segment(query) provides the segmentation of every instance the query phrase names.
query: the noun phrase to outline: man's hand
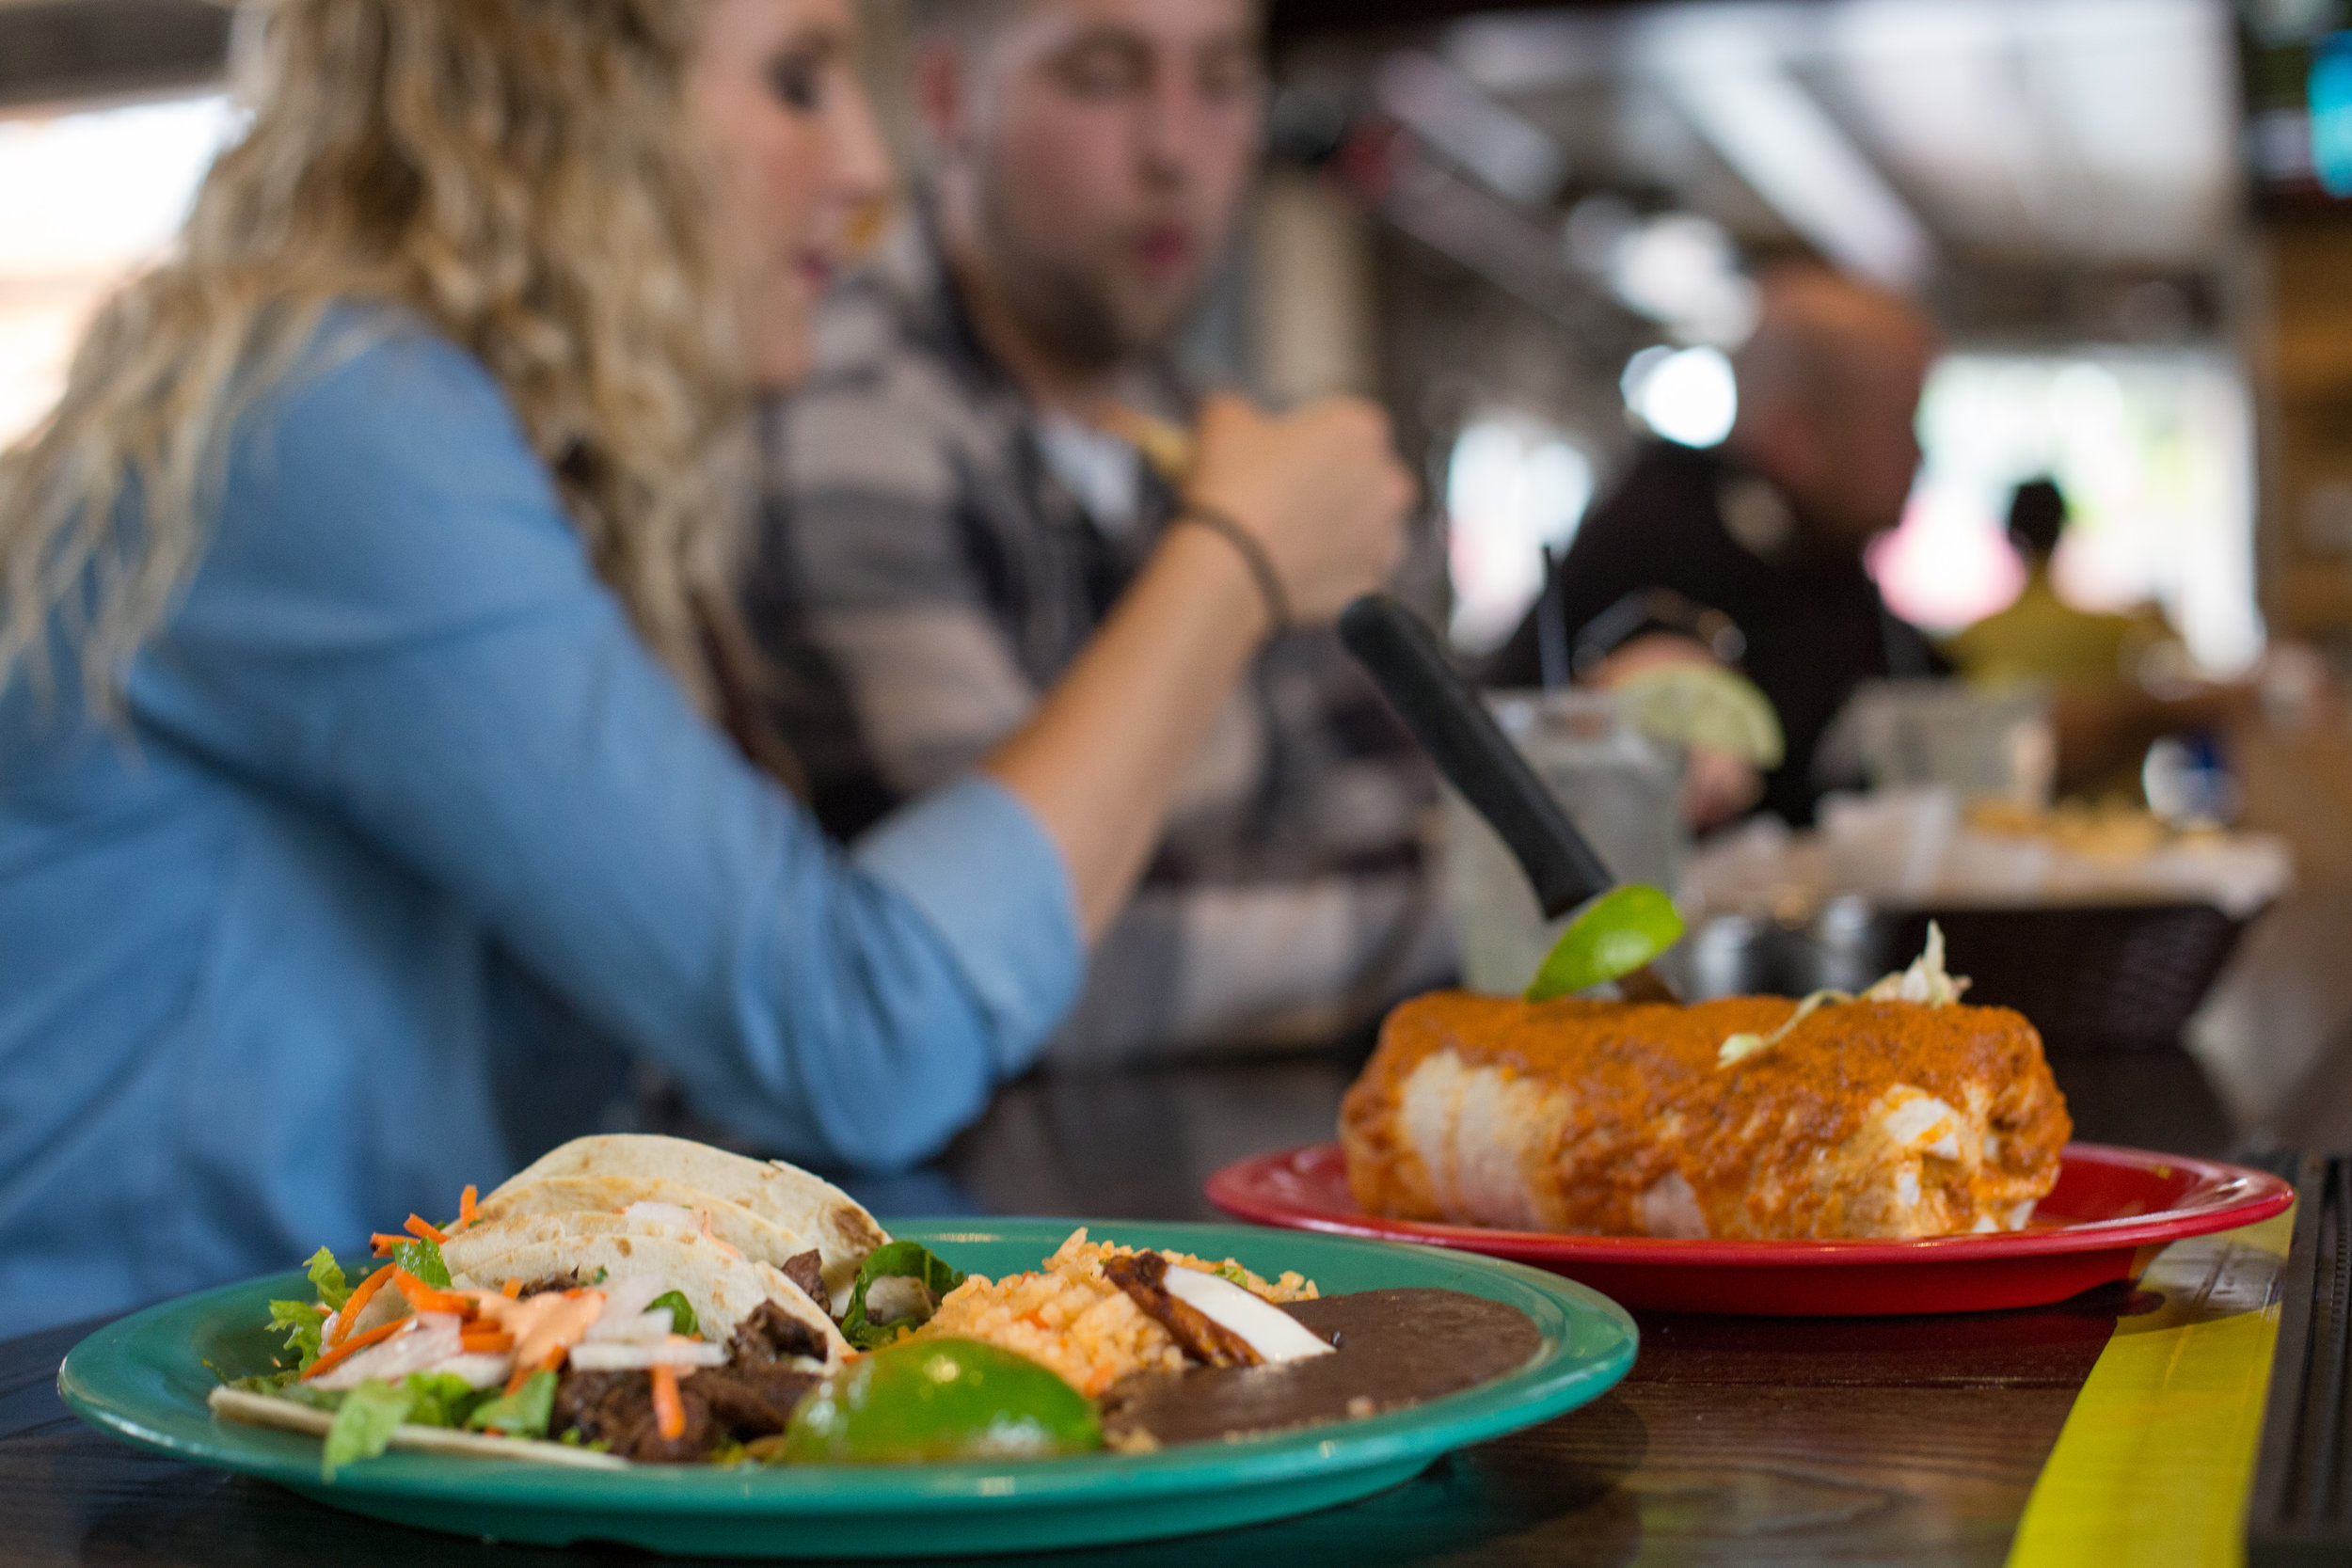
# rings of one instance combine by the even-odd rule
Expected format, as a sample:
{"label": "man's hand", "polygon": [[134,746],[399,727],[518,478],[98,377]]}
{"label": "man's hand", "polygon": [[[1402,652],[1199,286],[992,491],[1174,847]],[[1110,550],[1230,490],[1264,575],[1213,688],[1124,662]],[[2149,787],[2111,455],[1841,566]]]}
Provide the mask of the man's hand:
{"label": "man's hand", "polygon": [[1244,528],[1264,549],[1297,623],[1327,623],[1348,601],[1387,582],[1405,548],[1404,521],[1418,486],[1392,449],[1387,416],[1375,405],[1356,398],[1325,398],[1286,415],[1267,417],[1238,397],[1218,395],[1205,401],[1198,422],[1193,466],[1184,488],[1184,499],[1223,515]]}

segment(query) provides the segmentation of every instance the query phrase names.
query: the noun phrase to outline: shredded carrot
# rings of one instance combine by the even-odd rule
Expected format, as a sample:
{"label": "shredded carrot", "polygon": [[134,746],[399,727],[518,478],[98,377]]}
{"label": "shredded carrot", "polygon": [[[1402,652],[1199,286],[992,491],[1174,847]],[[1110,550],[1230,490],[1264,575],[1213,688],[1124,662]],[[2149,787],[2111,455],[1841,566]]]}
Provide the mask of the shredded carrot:
{"label": "shredded carrot", "polygon": [[469,1326],[461,1335],[461,1349],[468,1353],[502,1353],[512,1349],[515,1342],[512,1333],[496,1330],[475,1330]]}
{"label": "shredded carrot", "polygon": [[437,1245],[447,1242],[448,1234],[413,1212],[406,1219],[405,1228],[417,1238],[434,1242]]}
{"label": "shredded carrot", "polygon": [[458,1224],[460,1227],[470,1226],[474,1221],[478,1199],[477,1186],[469,1183],[461,1192],[461,1207]]}
{"label": "shredded carrot", "polygon": [[348,1337],[361,1311],[396,1271],[395,1266],[388,1263],[372,1274],[354,1290],[343,1307],[336,1315],[326,1348],[331,1349]]}
{"label": "shredded carrot", "polygon": [[371,1237],[372,1247],[375,1256],[386,1256],[396,1246],[407,1244],[416,1238],[404,1233],[400,1234],[373,1233]]}
{"label": "shredded carrot", "polygon": [[668,1365],[658,1364],[650,1368],[652,1402],[657,1420],[657,1429],[663,1439],[673,1441],[682,1436],[685,1429],[685,1418],[675,1370]]}
{"label": "shredded carrot", "polygon": [[477,1314],[478,1308],[470,1299],[461,1294],[436,1290],[404,1269],[393,1268],[391,1282],[415,1310],[452,1313],[469,1318]]}
{"label": "shredded carrot", "polygon": [[536,1367],[517,1367],[502,1391],[509,1395],[518,1392],[536,1371],[557,1371],[565,1357],[566,1351],[560,1347],[550,1352]]}
{"label": "shredded carrot", "polygon": [[342,1340],[334,1348],[326,1352],[306,1370],[300,1374],[300,1381],[307,1381],[329,1370],[361,1349],[385,1339],[411,1323],[415,1320],[404,1317]]}
{"label": "shredded carrot", "polygon": [[511,1277],[506,1280],[501,1288],[501,1293],[509,1300],[519,1299],[522,1282],[518,1277]]}

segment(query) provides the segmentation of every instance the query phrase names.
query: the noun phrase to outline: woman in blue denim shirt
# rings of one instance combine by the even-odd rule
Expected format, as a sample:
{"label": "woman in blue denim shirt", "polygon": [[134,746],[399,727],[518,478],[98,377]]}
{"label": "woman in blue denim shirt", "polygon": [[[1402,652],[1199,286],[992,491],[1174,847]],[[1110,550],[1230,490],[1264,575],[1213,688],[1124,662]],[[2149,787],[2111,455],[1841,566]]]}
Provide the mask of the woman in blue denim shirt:
{"label": "woman in blue denim shirt", "polygon": [[513,1169],[497,1088],[559,1098],[564,1057],[528,1048],[549,1017],[662,1066],[704,1113],[788,1155],[882,1168],[926,1156],[1029,1062],[1077,987],[1086,949],[1139,873],[1184,760],[1278,613],[1321,618],[1386,573],[1411,488],[1368,407],[1328,404],[1277,420],[1219,402],[1203,422],[1189,497],[1239,530],[1175,528],[1089,655],[986,766],[841,848],[826,843],[775,776],[786,751],[764,738],[728,589],[744,399],[803,363],[806,311],[886,180],[867,107],[851,75],[849,0],[281,0],[265,10],[246,133],[208,175],[178,250],[100,314],[53,420],[0,460],[0,1320],[19,1332],[280,1265]]}

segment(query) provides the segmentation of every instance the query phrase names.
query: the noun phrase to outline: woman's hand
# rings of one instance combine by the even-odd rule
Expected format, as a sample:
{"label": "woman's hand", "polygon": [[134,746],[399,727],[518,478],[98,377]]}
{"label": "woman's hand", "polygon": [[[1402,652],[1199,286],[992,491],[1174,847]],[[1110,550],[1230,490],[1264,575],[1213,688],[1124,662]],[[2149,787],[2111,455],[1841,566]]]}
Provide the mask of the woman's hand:
{"label": "woman's hand", "polygon": [[1221,394],[1206,400],[1199,414],[1192,467],[1184,488],[1184,499],[1221,514],[1245,529],[1262,546],[1279,581],[1295,622],[1311,626],[1329,622],[1350,599],[1385,584],[1403,553],[1405,518],[1418,487],[1392,450],[1388,419],[1375,405],[1357,398],[1328,397],[1279,417],[1262,413],[1241,398]]}

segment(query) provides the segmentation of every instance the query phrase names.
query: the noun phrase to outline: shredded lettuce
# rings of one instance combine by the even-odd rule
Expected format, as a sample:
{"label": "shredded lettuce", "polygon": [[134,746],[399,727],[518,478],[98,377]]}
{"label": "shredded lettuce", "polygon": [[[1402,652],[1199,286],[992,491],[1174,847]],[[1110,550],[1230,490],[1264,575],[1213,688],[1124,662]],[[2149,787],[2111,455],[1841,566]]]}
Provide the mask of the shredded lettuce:
{"label": "shredded lettuce", "polygon": [[1719,1067],[1728,1067],[1780,1044],[1818,1009],[1831,1004],[1905,1002],[1938,1007],[1955,1005],[1972,983],[1968,977],[1949,975],[1946,968],[1945,940],[1938,925],[1931,920],[1923,953],[1907,969],[1883,976],[1857,996],[1835,990],[1818,990],[1802,999],[1787,1022],[1768,1035],[1743,1031],[1727,1037],[1719,1047]]}
{"label": "shredded lettuce", "polygon": [[647,1311],[668,1307],[672,1315],[672,1332],[683,1336],[695,1336],[698,1331],[698,1319],[691,1306],[682,1292],[672,1291],[657,1297],[648,1305]]}
{"label": "shredded lettuce", "polygon": [[295,1371],[306,1370],[322,1354],[325,1326],[329,1315],[326,1309],[313,1303],[275,1299],[269,1305],[271,1328],[284,1336],[287,1349],[296,1356]]}
{"label": "shredded lettuce", "polygon": [[343,1272],[328,1248],[322,1246],[309,1260],[307,1266],[308,1276],[317,1291],[319,1299],[329,1310],[340,1310],[348,1299],[351,1292]]}
{"label": "shredded lettuce", "polygon": [[1945,940],[1937,922],[1930,921],[1923,953],[1905,970],[1881,977],[1863,992],[1862,1000],[1871,1002],[1902,1001],[1939,1006],[1956,1004],[1972,983],[1968,977],[1949,975],[1946,966]]}
{"label": "shredded lettuce", "polygon": [[345,1392],[325,1438],[321,1468],[322,1480],[332,1482],[340,1467],[383,1453],[398,1427],[407,1418],[416,1399],[410,1388],[371,1379]]}
{"label": "shredded lettuce", "polygon": [[841,1323],[842,1334],[856,1350],[872,1350],[893,1343],[908,1324],[900,1321],[882,1325],[869,1322],[865,1311],[867,1291],[876,1279],[886,1276],[911,1277],[920,1282],[935,1301],[965,1281],[965,1274],[951,1267],[919,1243],[900,1240],[876,1248],[866,1259],[853,1285],[849,1306]]}
{"label": "shredded lettuce", "polygon": [[403,1382],[414,1397],[414,1406],[406,1418],[410,1423],[453,1429],[462,1427],[469,1417],[494,1398],[495,1389],[477,1389],[456,1375],[447,1372],[411,1372]]}
{"label": "shredded lettuce", "polygon": [[550,1370],[535,1371],[516,1393],[493,1399],[474,1409],[464,1421],[467,1430],[498,1432],[512,1436],[542,1438],[547,1434],[558,1381],[557,1374]]}

